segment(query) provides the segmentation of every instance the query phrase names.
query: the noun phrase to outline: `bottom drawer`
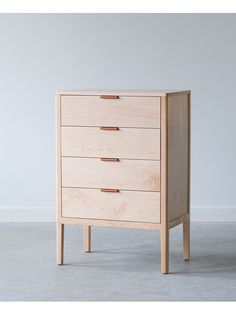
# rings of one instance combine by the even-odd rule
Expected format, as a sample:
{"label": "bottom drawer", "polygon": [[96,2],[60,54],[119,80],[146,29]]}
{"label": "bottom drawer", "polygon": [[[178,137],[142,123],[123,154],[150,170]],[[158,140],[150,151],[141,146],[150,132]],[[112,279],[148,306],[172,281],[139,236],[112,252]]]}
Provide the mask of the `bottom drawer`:
{"label": "bottom drawer", "polygon": [[121,191],[117,193],[107,192],[103,192],[98,189],[66,188],[62,188],[62,217],[83,218],[94,219],[116,220],[160,223],[160,192],[129,191]]}

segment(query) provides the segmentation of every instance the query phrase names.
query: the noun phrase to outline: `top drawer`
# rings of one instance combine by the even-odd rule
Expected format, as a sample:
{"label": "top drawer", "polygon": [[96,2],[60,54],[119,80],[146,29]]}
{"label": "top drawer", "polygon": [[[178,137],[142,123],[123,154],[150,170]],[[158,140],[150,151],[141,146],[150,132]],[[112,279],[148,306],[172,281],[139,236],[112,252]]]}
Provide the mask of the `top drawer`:
{"label": "top drawer", "polygon": [[156,128],[160,128],[160,97],[134,97],[128,96],[115,99],[108,99],[100,98],[100,96],[81,96],[65,95],[61,97],[61,125],[76,126],[100,126],[123,127],[133,127]]}

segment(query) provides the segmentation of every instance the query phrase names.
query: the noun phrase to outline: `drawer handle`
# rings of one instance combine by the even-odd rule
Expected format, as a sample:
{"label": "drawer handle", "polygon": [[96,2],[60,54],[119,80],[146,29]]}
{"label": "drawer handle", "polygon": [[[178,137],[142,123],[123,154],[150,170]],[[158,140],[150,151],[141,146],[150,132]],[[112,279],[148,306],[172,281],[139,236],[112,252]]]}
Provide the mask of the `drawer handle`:
{"label": "drawer handle", "polygon": [[103,99],[119,99],[119,96],[113,95],[101,95],[100,98]]}
{"label": "drawer handle", "polygon": [[119,127],[100,127],[100,130],[111,131],[115,131],[119,130]]}
{"label": "drawer handle", "polygon": [[120,192],[119,189],[111,189],[107,188],[103,188],[99,190],[102,192],[106,192],[119,193]]}
{"label": "drawer handle", "polygon": [[119,158],[111,158],[103,157],[99,159],[102,161],[116,162],[118,162],[120,161]]}

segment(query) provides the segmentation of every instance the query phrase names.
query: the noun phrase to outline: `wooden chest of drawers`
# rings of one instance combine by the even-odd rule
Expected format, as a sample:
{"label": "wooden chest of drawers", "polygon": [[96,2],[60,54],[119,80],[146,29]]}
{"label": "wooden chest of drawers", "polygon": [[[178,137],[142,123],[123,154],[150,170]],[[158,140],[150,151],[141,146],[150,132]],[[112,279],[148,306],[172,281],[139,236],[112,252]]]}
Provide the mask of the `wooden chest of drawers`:
{"label": "wooden chest of drawers", "polygon": [[189,207],[190,199],[189,195],[190,169],[190,91],[108,91],[94,90],[85,91],[58,92],[56,96],[56,105],[57,119],[56,123],[57,147],[57,261],[59,265],[63,264],[64,238],[64,224],[82,224],[84,229],[84,251],[89,253],[91,245],[91,226],[107,226],[133,228],[146,228],[160,231],[161,239],[161,273],[169,273],[169,229],[179,224],[183,224],[183,256],[185,260],[189,260],[190,250],[190,218]]}

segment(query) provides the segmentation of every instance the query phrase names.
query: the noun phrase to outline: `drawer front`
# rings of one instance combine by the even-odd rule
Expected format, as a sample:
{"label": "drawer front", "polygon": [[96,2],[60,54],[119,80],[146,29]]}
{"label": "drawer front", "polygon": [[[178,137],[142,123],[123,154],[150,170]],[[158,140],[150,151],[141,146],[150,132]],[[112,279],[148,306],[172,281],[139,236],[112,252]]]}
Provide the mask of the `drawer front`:
{"label": "drawer front", "polygon": [[61,96],[61,125],[86,126],[99,126],[128,127],[160,128],[160,97],[121,97],[117,99],[104,99],[99,96],[65,96]]}
{"label": "drawer front", "polygon": [[160,191],[160,161],[142,160],[127,160],[121,159],[117,162],[105,161],[95,158],[84,158],[62,157],[62,186],[73,187],[98,188],[111,188],[129,190],[152,191]]}
{"label": "drawer front", "polygon": [[149,159],[160,160],[160,129],[146,129],[124,128],[119,128],[119,130],[100,130],[100,128],[94,127],[61,127],[62,149],[62,155],[65,156],[92,157],[112,157],[136,159]]}
{"label": "drawer front", "polygon": [[97,189],[64,188],[62,190],[62,216],[65,217],[80,218],[95,219],[118,220],[160,223],[160,192],[149,192],[127,191],[121,191],[118,193],[102,192]]}

